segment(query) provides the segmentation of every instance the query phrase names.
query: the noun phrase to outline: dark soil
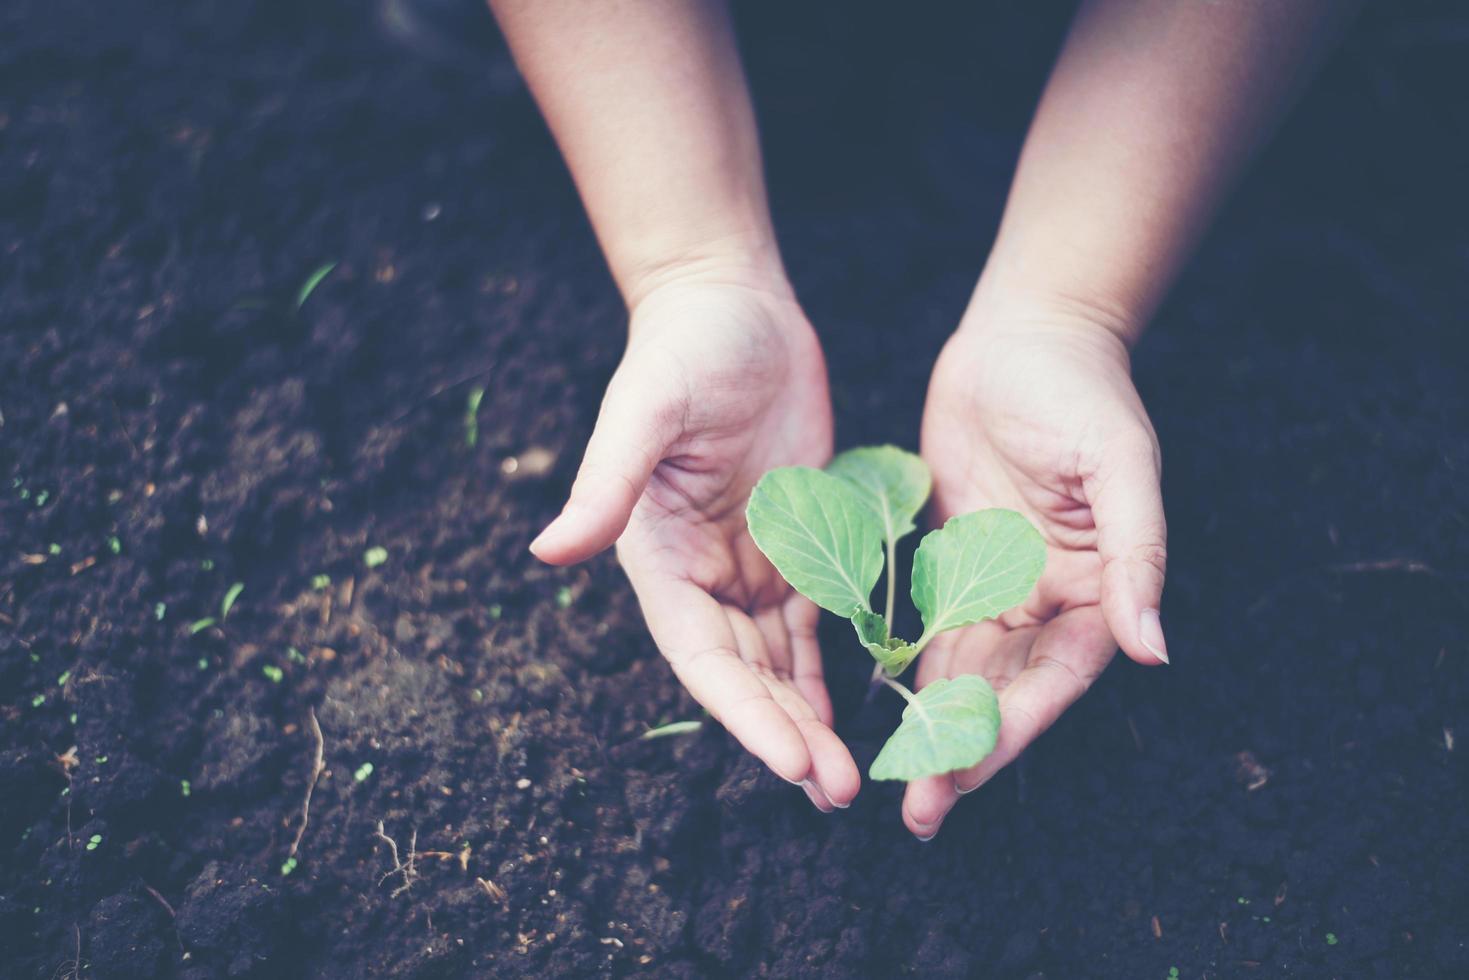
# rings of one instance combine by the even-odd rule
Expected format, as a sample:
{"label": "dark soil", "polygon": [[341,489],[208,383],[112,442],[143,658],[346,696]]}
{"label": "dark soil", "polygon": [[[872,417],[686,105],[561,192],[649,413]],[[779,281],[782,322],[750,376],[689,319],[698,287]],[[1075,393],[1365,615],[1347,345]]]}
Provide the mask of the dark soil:
{"label": "dark soil", "polygon": [[[1463,14],[1454,3],[1371,11],[1252,174],[1135,358],[1137,379],[1164,442],[1172,558],[1165,611],[1175,666],[1147,672],[1119,662],[1023,761],[955,811],[936,842],[921,845],[900,827],[897,786],[868,784],[851,810],[827,817],[759,769],[718,728],[641,744],[646,726],[698,716],[643,632],[633,597],[610,556],[564,571],[532,562],[525,546],[563,499],[622,340],[622,312],[552,145],[502,52],[471,76],[426,65],[379,37],[365,3],[11,0],[0,16],[0,950],[5,976],[90,976],[778,976],[1219,977],[1459,977],[1469,975],[1469,256]],[[1066,12],[995,3],[968,18],[831,6],[743,11],[781,235],[797,286],[828,344],[842,445],[915,439],[926,373],[981,264],[1026,118]],[[840,634],[826,646],[841,730],[866,766],[894,719],[894,698],[861,708],[866,666]],[[313,773],[312,711],[324,735],[324,766],[294,869],[282,875]],[[192,633],[236,581],[245,586],[227,619]],[[404,858],[416,833],[415,875],[394,874],[379,822]],[[295,291],[327,261],[339,263],[298,312]],[[477,444],[466,445],[466,399],[482,386]]]}

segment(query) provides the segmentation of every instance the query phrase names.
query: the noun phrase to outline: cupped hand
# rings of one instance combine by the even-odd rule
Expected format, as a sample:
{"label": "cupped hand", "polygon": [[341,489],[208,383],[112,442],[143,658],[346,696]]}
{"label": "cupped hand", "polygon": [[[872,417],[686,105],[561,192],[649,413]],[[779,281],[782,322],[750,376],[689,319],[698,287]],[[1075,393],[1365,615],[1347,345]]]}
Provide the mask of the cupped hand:
{"label": "cupped hand", "polygon": [[942,352],[933,374],[923,419],[922,454],[933,472],[936,521],[984,508],[1003,507],[1021,512],[1039,529],[1047,544],[1047,565],[1028,601],[997,619],[936,638],[919,662],[917,684],[974,672],[985,676],[999,693],[1002,722],[995,751],[974,768],[910,783],[903,804],[904,823],[922,840],[934,835],[959,796],[976,788],[1012,761],[1091,685],[1120,646],[1131,659],[1150,666],[1168,662],[1158,611],[1164,581],[1166,528],[1160,491],[1160,455],[1156,437],[1130,376],[1127,347],[1103,321],[1067,311],[1041,308],[984,314],[973,310]]}
{"label": "cupped hand", "polygon": [[639,298],[631,314],[628,347],[608,389],[566,508],[531,545],[536,556],[557,566],[581,561],[617,542],[617,553],[639,600],[653,639],[689,692],[749,750],[784,779],[800,785],[823,812],[848,805],[860,786],[855,762],[835,733],[815,631],[819,610],[787,585],[756,547],[745,526],[745,507],[754,484],[771,468],[789,465],[823,466],[832,453],[832,421],[824,360],[816,336],[788,288],[727,281],[666,283]]}

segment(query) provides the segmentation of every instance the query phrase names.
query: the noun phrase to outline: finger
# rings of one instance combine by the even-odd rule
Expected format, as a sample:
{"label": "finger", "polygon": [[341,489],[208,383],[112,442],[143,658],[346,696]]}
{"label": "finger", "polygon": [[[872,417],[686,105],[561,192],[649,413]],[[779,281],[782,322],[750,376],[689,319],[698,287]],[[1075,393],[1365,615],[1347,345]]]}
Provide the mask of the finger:
{"label": "finger", "polygon": [[1035,632],[1026,665],[999,694],[1001,724],[994,750],[978,766],[953,774],[953,784],[960,794],[974,791],[1017,757],[1092,685],[1115,653],[1116,644],[1097,606],[1089,606],[1066,611]]}
{"label": "finger", "polygon": [[755,674],[766,686],[772,698],[794,721],[804,740],[811,758],[811,773],[802,784],[813,804],[824,812],[848,806],[860,787],[860,776],[849,750],[828,726],[821,721],[812,707],[787,679],[777,675],[770,667],[771,652],[763,647],[763,633],[752,619],[736,612],[729,617],[740,653]]}
{"label": "finger", "polygon": [[739,641],[725,609],[709,593],[689,582],[661,575],[647,576],[635,566],[627,569],[654,640],[689,693],[750,752],[789,782],[799,784],[811,774],[812,762],[805,738],[788,711],[777,704],[767,686],[739,654]]}
{"label": "finger", "polygon": [[824,670],[816,631],[819,620],[819,608],[802,596],[793,595],[783,604],[782,611],[790,639],[791,655],[791,667],[794,684],[823,724],[829,727],[834,724],[834,711],[824,679]]}
{"label": "finger", "polygon": [[654,393],[661,389],[653,380],[641,378],[624,364],[610,383],[566,506],[529,546],[534,555],[553,566],[580,562],[612,545],[622,533],[655,468],[677,436],[681,411]]}
{"label": "finger", "polygon": [[782,610],[779,606],[767,606],[752,612],[751,617],[763,640],[770,666],[778,678],[788,681],[792,676],[792,665],[789,632],[785,622]]}
{"label": "finger", "polygon": [[1140,435],[1130,444],[1114,451],[1086,488],[1098,533],[1098,551],[1102,561],[1101,608],[1117,644],[1135,661],[1146,666],[1170,662],[1159,616],[1166,566],[1166,525],[1160,486],[1160,468],[1156,445],[1150,436]]}
{"label": "finger", "polygon": [[[1020,669],[1025,653],[1038,630],[1034,627],[1008,631],[994,621],[987,621],[936,639],[934,643],[938,650],[926,650],[919,671],[919,690],[936,679],[979,673],[999,688]],[[960,795],[953,774],[945,773],[910,782],[905,792],[902,812],[905,825],[921,840],[931,840]],[[929,658],[933,653],[939,654],[930,665]]]}

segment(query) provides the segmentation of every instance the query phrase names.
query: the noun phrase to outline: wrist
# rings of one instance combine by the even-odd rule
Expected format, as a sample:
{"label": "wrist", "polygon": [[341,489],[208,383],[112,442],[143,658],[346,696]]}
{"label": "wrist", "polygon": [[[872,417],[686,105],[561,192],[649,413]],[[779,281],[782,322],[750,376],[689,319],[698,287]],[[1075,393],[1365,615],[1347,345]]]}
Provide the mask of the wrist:
{"label": "wrist", "polygon": [[959,325],[959,330],[980,334],[1062,333],[1090,337],[1121,348],[1124,356],[1141,337],[1146,325],[1145,319],[1134,311],[1130,304],[1116,300],[1102,292],[1047,282],[1028,281],[1020,277],[996,273],[992,264],[981,277]]}
{"label": "wrist", "polygon": [[656,293],[683,286],[719,286],[740,288],[781,300],[795,300],[772,233],[767,232],[732,232],[672,247],[647,250],[644,257],[626,264],[626,271],[616,278],[629,312],[634,312]]}

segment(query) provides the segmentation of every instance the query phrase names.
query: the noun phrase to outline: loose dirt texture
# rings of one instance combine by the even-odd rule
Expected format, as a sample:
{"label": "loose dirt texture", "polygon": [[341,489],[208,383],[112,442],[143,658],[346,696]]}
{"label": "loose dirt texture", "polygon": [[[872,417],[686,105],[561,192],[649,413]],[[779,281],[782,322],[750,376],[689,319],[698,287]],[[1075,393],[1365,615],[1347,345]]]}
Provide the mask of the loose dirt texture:
{"label": "loose dirt texture", "polygon": [[[1172,557],[1165,614],[1175,666],[1150,672],[1119,662],[1023,762],[961,804],[934,843],[918,844],[899,825],[896,786],[868,784],[852,809],[827,817],[755,766],[718,728],[641,744],[647,726],[699,716],[653,648],[611,556],[568,571],[537,566],[525,547],[564,497],[622,339],[622,313],[555,152],[502,52],[471,78],[419,63],[379,38],[360,4],[22,2],[0,11],[0,969],[15,977],[86,976],[815,976],[1188,977],[1437,977],[1469,974],[1469,773],[1469,360],[1462,47],[1452,4],[1371,15],[1237,196],[1136,358],[1136,376],[1164,443]],[[995,9],[929,23],[836,10],[746,10],[748,59],[765,126],[773,194],[792,274],[830,353],[841,445],[914,441],[928,366],[959,313],[992,233],[1018,140],[1065,12]],[[899,713],[895,698],[860,706],[869,665],[839,623],[825,645],[841,731],[866,767]],[[324,735],[324,763],[294,870],[282,874],[313,772],[312,710]],[[245,589],[222,623],[190,633],[236,581]],[[295,290],[326,261],[339,263],[297,312]],[[476,445],[466,445],[465,400],[482,386]]]}

